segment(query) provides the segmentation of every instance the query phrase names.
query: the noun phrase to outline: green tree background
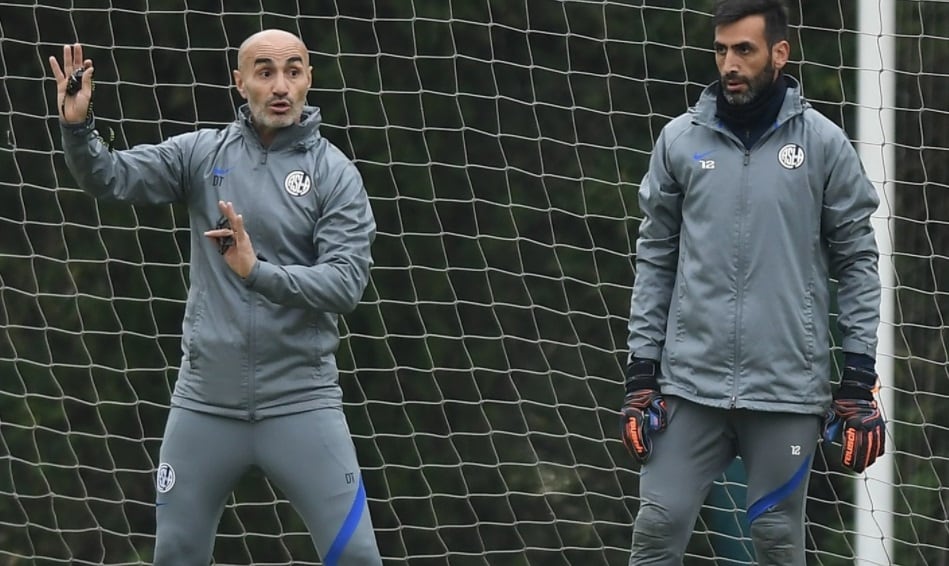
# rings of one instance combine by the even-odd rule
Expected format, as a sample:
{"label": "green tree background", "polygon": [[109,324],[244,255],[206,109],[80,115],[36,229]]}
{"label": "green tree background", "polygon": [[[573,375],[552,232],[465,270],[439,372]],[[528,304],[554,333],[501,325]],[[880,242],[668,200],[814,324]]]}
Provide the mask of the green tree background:
{"label": "green tree background", "polygon": [[[339,355],[347,411],[364,470],[380,547],[389,562],[419,565],[625,564],[639,477],[616,437],[638,208],[635,194],[658,130],[687,106],[716,74],[711,53],[711,0],[616,1],[488,0],[241,2],[234,0],[0,1],[0,498],[0,565],[150,562],[153,530],[153,475],[168,402],[180,357],[179,336],[188,276],[187,214],[182,208],[129,206],[95,201],[77,189],[63,162],[47,56],[61,56],[61,44],[81,41],[97,67],[95,105],[100,130],[114,130],[117,149],[160,140],[199,127],[219,127],[232,119],[239,100],[228,84],[240,41],[255,31],[274,26],[300,34],[311,51],[315,79],[309,102],[323,108],[324,134],[354,159],[364,177],[379,227],[372,281],[361,306],[343,321],[344,342]],[[949,393],[945,328],[949,201],[949,4],[905,0],[898,2],[896,227],[899,315],[894,431],[898,520],[894,564],[944,564],[949,546],[945,451],[949,418],[939,408]],[[853,135],[856,2],[801,0],[793,2],[793,73],[819,109]],[[242,481],[223,518],[214,558],[218,563],[318,563],[303,526],[281,495],[257,474]],[[852,485],[830,449],[816,460],[808,506],[809,558],[816,564],[852,564]],[[688,564],[727,563],[714,533],[729,529],[706,513],[689,548]],[[745,502],[725,499],[732,523]]]}

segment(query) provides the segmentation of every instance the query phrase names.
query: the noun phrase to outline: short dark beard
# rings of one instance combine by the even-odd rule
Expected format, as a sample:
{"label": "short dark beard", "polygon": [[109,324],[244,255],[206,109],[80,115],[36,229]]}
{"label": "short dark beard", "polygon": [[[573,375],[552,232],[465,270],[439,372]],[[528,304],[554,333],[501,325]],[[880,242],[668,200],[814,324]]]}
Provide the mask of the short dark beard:
{"label": "short dark beard", "polygon": [[736,93],[729,93],[725,87],[726,81],[739,78],[738,74],[730,73],[721,77],[722,93],[728,103],[732,105],[739,106],[747,105],[758,98],[763,92],[767,91],[774,79],[774,69],[771,56],[769,56],[768,61],[762,72],[744,81],[747,86],[746,92]]}

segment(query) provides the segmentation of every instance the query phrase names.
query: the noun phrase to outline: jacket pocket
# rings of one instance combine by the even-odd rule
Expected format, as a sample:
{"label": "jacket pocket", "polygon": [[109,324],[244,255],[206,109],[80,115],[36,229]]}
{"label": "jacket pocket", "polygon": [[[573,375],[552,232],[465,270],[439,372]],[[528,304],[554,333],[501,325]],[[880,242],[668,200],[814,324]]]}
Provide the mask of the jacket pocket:
{"label": "jacket pocket", "polygon": [[247,366],[247,346],[242,329],[245,325],[238,318],[240,312],[235,312],[234,305],[222,302],[215,304],[205,290],[196,297],[194,310],[183,336],[183,343],[188,344],[184,355],[191,369],[187,374],[187,382],[180,384],[179,391],[188,398],[220,407],[237,408],[245,406],[248,400],[247,381],[249,372]]}
{"label": "jacket pocket", "polygon": [[183,353],[185,359],[192,370],[197,370],[200,365],[200,352],[197,337],[202,326],[203,315],[206,308],[206,302],[207,290],[202,288],[195,295],[193,300],[189,300],[187,305],[184,317],[182,337]]}

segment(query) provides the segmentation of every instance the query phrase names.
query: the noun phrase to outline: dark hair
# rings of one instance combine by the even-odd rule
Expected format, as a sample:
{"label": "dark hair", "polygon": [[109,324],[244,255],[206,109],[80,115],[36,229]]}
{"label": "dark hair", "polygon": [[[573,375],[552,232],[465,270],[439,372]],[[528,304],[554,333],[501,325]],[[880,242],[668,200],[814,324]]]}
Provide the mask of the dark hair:
{"label": "dark hair", "polygon": [[769,46],[786,39],[788,35],[788,23],[789,19],[787,7],[782,0],[719,0],[715,7],[713,21],[715,27],[733,23],[746,17],[756,15],[762,15],[765,20],[765,36]]}

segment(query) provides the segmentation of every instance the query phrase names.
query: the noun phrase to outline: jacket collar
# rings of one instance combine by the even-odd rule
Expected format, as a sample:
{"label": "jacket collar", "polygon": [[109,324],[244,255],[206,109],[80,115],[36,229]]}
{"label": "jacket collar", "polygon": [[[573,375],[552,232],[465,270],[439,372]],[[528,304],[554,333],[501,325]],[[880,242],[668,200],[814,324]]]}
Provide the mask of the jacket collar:
{"label": "jacket collar", "polygon": [[[320,137],[319,128],[322,122],[320,108],[312,106],[304,106],[300,122],[284,128],[278,132],[267,151],[276,151],[288,148],[295,148],[303,152],[316,144]],[[243,135],[259,144],[260,140],[251,120],[249,105],[244,103],[238,110],[238,121]]]}
{"label": "jacket collar", "polygon": [[[694,107],[689,110],[695,123],[712,127],[722,127],[719,119],[716,115],[717,109],[716,101],[720,85],[718,80],[705,88]],[[782,106],[777,115],[775,126],[780,125],[792,117],[802,113],[810,105],[803,96],[799,81],[790,75],[784,74],[787,85],[787,89]]]}

